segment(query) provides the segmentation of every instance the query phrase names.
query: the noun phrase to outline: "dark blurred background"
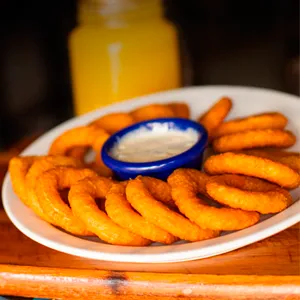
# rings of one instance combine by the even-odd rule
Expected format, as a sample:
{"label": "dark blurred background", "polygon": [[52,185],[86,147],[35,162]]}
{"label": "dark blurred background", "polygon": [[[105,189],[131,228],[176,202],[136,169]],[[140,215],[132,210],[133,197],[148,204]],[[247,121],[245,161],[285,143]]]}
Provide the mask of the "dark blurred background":
{"label": "dark blurred background", "polygon": [[[189,52],[191,71],[191,85],[224,84],[256,86],[270,88],[299,95],[299,0],[263,0],[242,1],[232,0],[225,1],[207,0],[195,1],[165,0],[166,15],[179,27],[181,38]],[[68,34],[76,25],[76,0],[50,1],[28,1],[1,1],[1,15],[2,25],[0,31],[1,46],[0,53],[0,149],[4,149],[22,137],[37,132],[42,132],[73,116],[71,84],[70,80],[67,41]]]}

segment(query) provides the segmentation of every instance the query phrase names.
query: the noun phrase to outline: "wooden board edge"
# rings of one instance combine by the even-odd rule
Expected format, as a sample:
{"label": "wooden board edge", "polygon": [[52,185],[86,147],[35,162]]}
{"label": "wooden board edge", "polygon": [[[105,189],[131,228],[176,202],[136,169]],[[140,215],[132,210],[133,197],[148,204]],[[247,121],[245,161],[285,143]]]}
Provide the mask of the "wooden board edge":
{"label": "wooden board edge", "polygon": [[142,296],[146,299],[148,297],[175,297],[191,299],[202,299],[206,298],[219,299],[253,299],[254,294],[256,299],[296,299],[300,294],[300,276],[271,276],[239,275],[171,274],[154,273],[132,272],[120,272],[112,271],[68,269],[24,266],[4,265],[0,265],[0,294],[30,297],[94,299],[100,299],[119,296]]}

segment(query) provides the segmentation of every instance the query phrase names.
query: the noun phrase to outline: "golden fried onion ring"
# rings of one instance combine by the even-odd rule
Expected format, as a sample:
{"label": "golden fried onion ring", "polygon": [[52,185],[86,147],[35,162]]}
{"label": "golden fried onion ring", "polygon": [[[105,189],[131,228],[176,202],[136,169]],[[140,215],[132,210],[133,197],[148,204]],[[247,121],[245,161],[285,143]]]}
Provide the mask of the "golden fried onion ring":
{"label": "golden fried onion ring", "polygon": [[176,116],[174,112],[171,108],[166,105],[160,104],[150,104],[138,108],[134,110],[131,112],[131,116],[138,122],[154,119],[159,118],[175,117]]}
{"label": "golden fried onion ring", "polygon": [[86,226],[80,219],[75,216],[69,206],[61,198],[59,191],[64,189],[69,188],[77,182],[88,177],[97,177],[97,174],[93,171],[89,169],[80,169],[68,167],[57,167],[42,174],[39,179],[39,184],[36,185],[36,191],[40,205],[43,211],[50,219],[52,224],[60,227],[67,231],[76,235],[94,235],[88,231]]}
{"label": "golden fried onion ring", "polygon": [[41,157],[38,156],[16,156],[18,157],[14,157],[9,161],[9,165],[8,169],[10,176],[12,184],[13,189],[16,194],[19,198],[25,205],[30,207],[29,199],[28,199],[27,195],[26,176],[30,168],[35,161]]}
{"label": "golden fried onion ring", "polygon": [[293,169],[299,173],[300,171],[300,153],[294,152],[290,152],[279,150],[275,150],[255,149],[248,149],[250,150],[245,150],[241,152],[250,155],[261,157],[269,159],[273,161],[281,163]]}
{"label": "golden fried onion ring", "polygon": [[213,176],[208,182],[206,186],[207,192],[213,199],[223,204],[233,208],[238,208],[249,211],[256,211],[262,214],[276,213],[281,211],[292,203],[292,198],[289,192],[273,184],[269,183],[257,178],[231,174],[227,174],[225,175]]}
{"label": "golden fried onion ring", "polygon": [[206,172],[212,175],[224,174],[227,173],[238,174],[256,177],[275,183],[282,187],[292,189],[298,187],[300,184],[300,175],[295,171],[287,166],[277,162],[268,159],[255,156],[238,153],[233,153],[230,152],[226,153],[212,156],[207,159],[204,165],[204,168]]}
{"label": "golden fried onion ring", "polygon": [[59,156],[45,156],[35,160],[35,161],[30,168],[26,176],[27,197],[28,205],[39,217],[48,222],[51,223],[51,220],[45,212],[42,209],[39,203],[35,188],[37,183],[39,182],[39,177],[45,172],[58,166],[65,166],[77,168],[83,167],[82,166],[81,162],[71,157]]}
{"label": "golden fried onion ring", "polygon": [[208,133],[208,135],[211,139],[213,137],[214,133],[221,124],[226,117],[230,111],[232,106],[232,102],[230,98],[226,97],[223,97],[217,102],[205,113],[198,119],[198,122],[205,127]]}
{"label": "golden fried onion ring", "polygon": [[109,178],[99,177],[88,178],[81,181],[71,187],[69,194],[69,201],[73,212],[86,226],[90,231],[94,233],[102,240],[114,245],[139,246],[149,245],[150,241],[121,227],[112,221],[104,212],[99,209],[95,201],[96,198],[105,198],[113,183]]}
{"label": "golden fried onion ring", "polygon": [[55,139],[50,148],[49,154],[56,155],[67,155],[70,150],[79,146],[92,147],[96,154],[96,159],[97,173],[102,176],[106,176],[108,177],[112,175],[112,171],[107,167],[106,167],[101,158],[101,150],[103,145],[109,136],[109,134],[103,129],[96,126],[82,126],[76,128],[70,129],[66,131],[61,135]]}
{"label": "golden fried onion ring", "polygon": [[126,195],[129,202],[145,219],[181,239],[191,241],[198,241],[215,237],[220,233],[218,231],[202,229],[181,215],[171,210],[165,205],[153,197],[140,177],[139,177],[134,180],[129,181],[126,190]]}
{"label": "golden fried onion ring", "polygon": [[126,184],[119,183],[113,185],[106,197],[105,208],[108,215],[115,223],[124,228],[128,230],[152,241],[159,242],[165,244],[170,244],[176,241],[177,239],[176,237],[152,223],[148,221],[140,215],[134,211],[129,203],[126,198],[125,192]]}
{"label": "golden fried onion ring", "polygon": [[243,118],[240,118],[228,121],[221,124],[214,133],[214,138],[218,137],[239,132],[250,130],[263,129],[284,129],[288,122],[288,120],[283,114],[276,112],[267,113],[259,114]]}
{"label": "golden fried onion ring", "polygon": [[124,128],[134,124],[136,122],[132,116],[128,113],[124,113],[121,112],[117,113],[113,113],[107,114],[93,121],[90,125],[94,125],[98,127],[103,129],[109,133],[112,134]]}
{"label": "golden fried onion ring", "polygon": [[259,214],[255,212],[244,211],[240,209],[226,208],[218,208],[207,205],[204,200],[198,197],[198,193],[201,193],[209,180],[208,176],[201,172],[193,169],[177,169],[169,176],[168,181],[172,189],[172,196],[181,213],[182,213],[192,221],[202,228],[216,230],[239,230],[251,226],[259,221]]}
{"label": "golden fried onion ring", "polygon": [[296,138],[292,132],[283,130],[275,129],[263,129],[261,130],[251,130],[232,134],[219,137],[213,141],[213,147],[216,152],[220,152],[237,151],[245,149],[260,147],[271,147],[286,148],[291,146],[295,144]]}

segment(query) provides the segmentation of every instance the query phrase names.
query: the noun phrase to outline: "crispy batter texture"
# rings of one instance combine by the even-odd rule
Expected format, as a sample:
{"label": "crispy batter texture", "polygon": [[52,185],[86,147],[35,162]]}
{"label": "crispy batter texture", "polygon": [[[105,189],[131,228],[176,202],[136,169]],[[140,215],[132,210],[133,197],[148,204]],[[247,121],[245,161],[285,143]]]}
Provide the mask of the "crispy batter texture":
{"label": "crispy batter texture", "polygon": [[223,97],[217,102],[205,113],[201,116],[199,117],[198,122],[205,127],[207,131],[210,138],[212,138],[214,134],[214,133],[217,129],[222,123],[230,111],[232,106],[232,102],[230,98],[226,97]]}
{"label": "crispy batter texture", "polygon": [[131,115],[137,122],[149,120],[159,118],[175,117],[176,116],[172,109],[166,105],[160,104],[150,104],[138,108],[132,111]]}
{"label": "crispy batter texture", "polygon": [[139,214],[133,210],[126,198],[125,191],[126,185],[121,183],[112,186],[109,192],[106,197],[105,208],[108,215],[115,223],[124,228],[143,237],[152,241],[159,242],[165,244],[170,244],[176,241],[177,239],[176,237],[152,223],[148,221]]}
{"label": "crispy batter texture", "polygon": [[206,186],[207,192],[213,199],[223,204],[233,208],[238,208],[249,211],[256,211],[263,214],[276,213],[283,210],[292,203],[292,198],[289,192],[273,184],[271,184],[260,179],[256,178],[239,175],[229,174],[224,175],[214,176],[208,181]]}
{"label": "crispy batter texture", "polygon": [[203,186],[205,186],[209,180],[208,176],[201,172],[193,169],[193,176],[191,172],[185,172],[189,169],[177,169],[168,177],[168,183],[171,185],[173,198],[180,211],[192,221],[202,228],[217,230],[239,230],[251,226],[259,221],[259,214],[255,212],[244,211],[240,209],[228,208],[218,208],[209,206],[197,195],[203,191]]}
{"label": "crispy batter texture", "polygon": [[43,211],[50,219],[52,224],[58,226],[71,233],[77,235],[93,235],[79,218],[75,216],[68,205],[61,198],[59,191],[70,187],[77,182],[88,177],[97,177],[97,174],[93,171],[89,169],[80,169],[68,167],[57,167],[55,168],[43,173],[39,178],[39,183],[35,187],[38,200]]}
{"label": "crispy batter texture", "polygon": [[242,118],[240,118],[228,121],[221,124],[214,133],[214,138],[243,131],[259,129],[284,129],[288,122],[288,120],[283,114],[276,112],[271,112],[269,113],[264,113]]}
{"label": "crispy batter texture", "polygon": [[176,117],[189,119],[190,117],[190,111],[189,107],[186,103],[182,102],[170,102],[172,103],[168,103],[167,106],[172,109],[173,112]]}
{"label": "crispy batter texture", "polygon": [[128,182],[126,189],[126,195],[129,202],[145,219],[170,233],[184,240],[193,241],[198,241],[215,237],[220,233],[218,231],[206,230],[200,228],[181,215],[171,210],[165,205],[153,197],[141,179],[142,178],[137,178]]}
{"label": "crispy batter texture", "polygon": [[9,163],[8,171],[9,171],[13,189],[16,194],[25,205],[30,206],[29,201],[27,195],[26,176],[30,168],[34,162],[40,158],[40,156],[19,156],[12,158]]}
{"label": "crispy batter texture", "polygon": [[271,147],[286,148],[291,146],[295,144],[296,138],[293,133],[284,130],[274,129],[260,129],[258,130],[251,130],[232,134],[219,137],[213,141],[213,149],[217,152],[240,151],[238,150],[249,149],[258,147]]}
{"label": "crispy batter texture", "polygon": [[91,125],[95,125],[103,129],[109,133],[112,134],[124,128],[134,124],[136,122],[132,116],[128,113],[124,113],[121,112],[117,113],[111,113],[103,116],[95,120],[91,123]]}
{"label": "crispy batter texture", "polygon": [[91,147],[97,153],[95,162],[98,167],[97,169],[97,173],[102,176],[112,176],[112,172],[103,162],[100,155],[102,147],[106,140],[108,139],[109,135],[105,130],[96,126],[82,126],[65,131],[64,133],[55,139],[50,148],[49,154],[56,155],[67,155],[70,150],[78,146]]}
{"label": "crispy batter texture", "polygon": [[28,205],[39,217],[48,222],[51,223],[51,220],[45,212],[42,209],[39,203],[35,188],[37,183],[39,182],[39,177],[45,172],[58,166],[67,166],[77,168],[83,167],[82,166],[81,162],[75,159],[70,157],[60,156],[47,156],[38,159],[33,163],[28,172],[26,176],[27,199]]}
{"label": "crispy batter texture", "polygon": [[177,208],[175,203],[173,199],[172,198],[170,185],[166,182],[158,179],[146,176],[141,176],[138,178],[140,178],[146,187],[150,192],[154,198],[159,199],[159,201],[164,203],[165,204],[170,208],[176,210]]}
{"label": "crispy batter texture", "polygon": [[270,159],[270,160],[281,163],[293,169],[299,173],[300,173],[300,153],[294,152],[280,151],[279,149],[278,151],[261,149],[251,149],[247,150],[244,150],[243,153],[251,155]]}
{"label": "crispy batter texture", "polygon": [[117,245],[130,246],[144,246],[149,244],[150,240],[144,238],[118,225],[109,218],[104,212],[99,209],[95,201],[96,197],[102,199],[106,197],[113,183],[111,180],[103,177],[94,177],[85,179],[72,186],[69,193],[69,200],[73,213],[85,224],[88,229],[96,234],[99,238],[108,243]]}
{"label": "crispy batter texture", "polygon": [[[172,179],[177,178],[182,179],[180,178],[190,179],[190,183],[191,182],[196,186],[197,186],[198,193],[199,193],[206,196],[207,197],[211,197],[207,194],[206,189],[206,185],[210,177],[209,175],[205,174],[205,173],[195,169],[185,168],[178,168],[180,169],[176,169],[172,174],[172,178],[171,176],[169,176],[168,181],[169,185],[171,188],[171,192],[172,198],[176,205],[177,205],[175,198],[173,198],[173,188],[169,181],[170,180],[174,183]],[[185,182],[184,180],[183,183]]]}
{"label": "crispy batter texture", "polygon": [[233,153],[230,152],[226,153],[212,156],[207,159],[204,165],[204,168],[206,172],[212,175],[223,174],[227,173],[238,174],[256,177],[275,183],[282,187],[292,189],[298,187],[300,184],[300,175],[295,171],[287,166],[277,162],[268,159],[255,156],[238,153]]}

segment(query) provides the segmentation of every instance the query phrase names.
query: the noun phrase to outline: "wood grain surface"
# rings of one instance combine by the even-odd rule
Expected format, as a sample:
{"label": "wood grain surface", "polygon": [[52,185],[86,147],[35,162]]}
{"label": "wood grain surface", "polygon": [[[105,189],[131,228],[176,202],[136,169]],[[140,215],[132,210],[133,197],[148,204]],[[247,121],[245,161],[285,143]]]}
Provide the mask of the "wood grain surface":
{"label": "wood grain surface", "polygon": [[99,296],[103,297],[105,296],[109,297],[119,295],[135,296],[140,295],[147,297],[151,296],[160,297],[166,296],[171,297],[210,299],[253,299],[253,295],[258,299],[269,299],[289,297],[300,295],[300,278],[296,276],[287,276],[283,277],[269,276],[263,276],[258,279],[257,276],[207,275],[162,274],[129,272],[111,272],[113,271],[58,269],[32,267],[8,266],[2,265],[0,276],[0,287],[6,285],[6,292],[30,296],[37,293],[41,297],[53,297],[66,298],[72,295],[73,298],[84,299],[94,299]]}
{"label": "wood grain surface", "polygon": [[[155,300],[186,299],[300,299],[300,223],[278,234],[256,243],[222,255],[196,261],[166,264],[149,264],[113,263],[86,259],[69,255],[52,250],[32,241],[15,228],[1,208],[0,211],[0,295],[7,295],[69,299],[114,299],[125,300],[151,299]],[[0,160],[0,171],[5,172],[7,161],[10,155],[6,153]]]}
{"label": "wood grain surface", "polygon": [[297,299],[300,294],[300,244],[299,239],[300,225],[298,224],[270,238],[232,252],[214,257],[196,261],[167,264],[137,264],[113,263],[86,259],[65,254],[52,250],[36,243],[19,232],[9,220],[3,211],[0,212],[0,294],[73,299],[86,299],[90,297],[97,299],[113,299],[117,295],[124,299],[164,299],[163,295],[173,298],[177,297],[187,299],[229,299],[262,299],[292,299]]}

